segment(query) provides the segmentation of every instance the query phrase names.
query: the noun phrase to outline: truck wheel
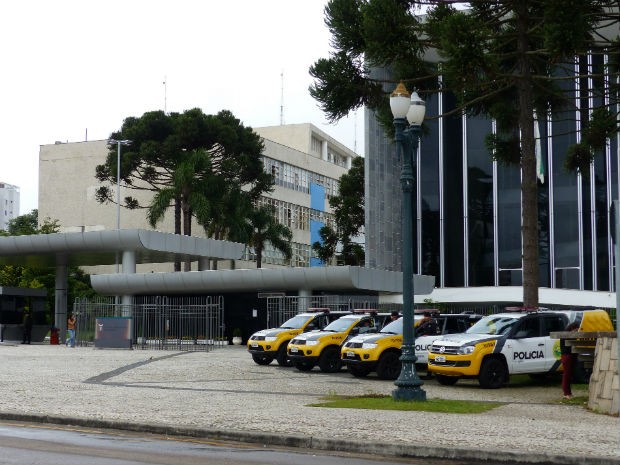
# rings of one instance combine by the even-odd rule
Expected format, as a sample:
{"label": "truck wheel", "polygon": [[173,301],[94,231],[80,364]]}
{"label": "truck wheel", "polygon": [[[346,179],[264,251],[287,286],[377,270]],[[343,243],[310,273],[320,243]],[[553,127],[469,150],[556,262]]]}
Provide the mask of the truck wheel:
{"label": "truck wheel", "polygon": [[496,389],[501,387],[507,379],[508,375],[506,366],[501,359],[491,358],[484,361],[481,368],[478,379],[481,386],[486,389]]}
{"label": "truck wheel", "polygon": [[380,358],[376,370],[377,374],[380,379],[389,380],[393,380],[397,379],[402,369],[399,355],[394,352],[385,352]]}
{"label": "truck wheel", "polygon": [[296,368],[300,371],[306,372],[311,370],[315,367],[314,363],[302,361],[295,361],[294,364],[295,368]]}
{"label": "truck wheel", "polygon": [[259,365],[268,365],[273,361],[273,357],[266,355],[256,354],[252,354],[252,357],[255,363]]}
{"label": "truck wheel", "polygon": [[276,358],[278,365],[286,367],[290,367],[293,365],[287,354],[287,349],[288,341],[282,343],[277,353]]}
{"label": "truck wheel", "polygon": [[370,372],[370,369],[366,367],[362,367],[358,366],[348,365],[347,368],[350,373],[355,377],[360,378],[366,377]]}
{"label": "truck wheel", "polygon": [[445,386],[449,386],[454,385],[458,382],[459,378],[458,376],[449,376],[437,374],[435,376],[438,383]]}
{"label": "truck wheel", "polygon": [[338,347],[327,347],[323,352],[319,360],[319,367],[322,372],[329,373],[334,373],[340,371],[342,364],[340,357],[340,352]]}

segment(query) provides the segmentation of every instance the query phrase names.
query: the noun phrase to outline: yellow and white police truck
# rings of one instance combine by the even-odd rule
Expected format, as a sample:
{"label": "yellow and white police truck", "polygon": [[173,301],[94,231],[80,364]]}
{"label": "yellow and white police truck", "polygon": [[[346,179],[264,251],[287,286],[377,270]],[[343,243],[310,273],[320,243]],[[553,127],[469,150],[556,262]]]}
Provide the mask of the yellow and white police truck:
{"label": "yellow and white police truck", "polygon": [[377,315],[373,313],[356,313],[344,316],[334,321],[321,330],[308,333],[301,334],[292,339],[288,346],[288,355],[295,367],[301,371],[311,371],[317,364],[322,372],[331,373],[339,371],[342,366],[340,355],[341,346],[348,337],[366,332],[378,332],[380,323],[387,315]]}
{"label": "yellow and white police truck", "polygon": [[[380,379],[396,379],[401,371],[401,363],[400,359],[403,334],[403,318],[398,319],[387,325],[376,334],[362,334],[349,339],[343,346],[341,352],[341,358],[350,373],[357,377],[364,377],[375,371]],[[424,318],[419,314],[414,315],[415,327],[415,354],[417,358],[416,365],[419,369],[427,370],[428,350],[431,344],[443,334],[458,333],[465,331],[483,316],[472,314],[441,314],[433,313],[430,318],[435,321],[431,324],[419,324]]]}
{"label": "yellow and white police truck", "polygon": [[489,315],[483,318],[462,334],[445,335],[433,342],[428,354],[428,369],[435,375],[438,382],[444,385],[452,385],[462,378],[476,378],[482,388],[498,388],[508,381],[509,375],[516,374],[542,375],[556,372],[561,369],[560,354],[558,348],[560,340],[550,339],[550,333],[564,330],[570,322],[580,322],[580,331],[613,331],[613,326],[607,312],[603,310],[543,310],[529,311],[520,310]]}
{"label": "yellow and white police truck", "polygon": [[280,366],[293,366],[287,354],[287,345],[293,338],[303,332],[307,332],[321,329],[340,317],[350,313],[345,311],[337,311],[333,312],[326,308],[311,308],[304,312],[296,315],[285,322],[280,327],[261,330],[251,335],[247,343],[247,347],[255,363],[262,365],[268,365],[275,359]]}

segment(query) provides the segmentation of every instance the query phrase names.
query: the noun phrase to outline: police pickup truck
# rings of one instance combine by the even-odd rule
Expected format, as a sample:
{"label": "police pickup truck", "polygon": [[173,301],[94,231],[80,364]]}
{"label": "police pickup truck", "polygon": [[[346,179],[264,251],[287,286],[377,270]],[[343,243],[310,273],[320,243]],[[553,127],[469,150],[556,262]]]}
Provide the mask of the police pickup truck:
{"label": "police pickup truck", "polygon": [[367,313],[368,309],[362,311],[366,313],[356,312],[350,315],[344,316],[326,326],[323,330],[301,334],[292,339],[288,346],[288,355],[297,369],[301,371],[311,371],[317,364],[322,372],[331,373],[339,371],[342,366],[340,355],[341,346],[349,336],[365,333],[376,332],[380,329],[381,322],[390,314],[378,314],[374,312]]}
{"label": "police pickup truck", "polygon": [[275,359],[280,366],[293,366],[287,354],[287,346],[291,339],[303,332],[307,332],[322,329],[330,323],[345,315],[351,313],[344,311],[331,311],[327,308],[311,308],[304,312],[296,315],[285,322],[280,327],[261,330],[251,335],[248,340],[247,347],[255,363],[262,365],[268,365]]}
{"label": "police pickup truck", "polygon": [[[341,358],[350,373],[357,377],[364,377],[375,371],[380,379],[396,379],[401,371],[401,363],[400,359],[403,334],[403,319],[399,318],[384,327],[379,333],[358,335],[345,342],[341,351]],[[472,314],[441,314],[433,312],[427,319],[420,314],[414,315],[415,337],[415,354],[417,358],[416,364],[421,369],[427,370],[428,350],[433,341],[446,334],[463,332],[483,316]]]}
{"label": "police pickup truck", "polygon": [[607,311],[601,310],[564,310],[526,311],[520,310],[490,315],[483,318],[462,334],[445,335],[434,341],[429,351],[428,360],[428,369],[435,375],[438,382],[444,385],[453,385],[461,378],[477,378],[482,388],[498,388],[508,381],[509,375],[516,374],[527,374],[538,375],[556,372],[561,368],[559,340],[550,339],[549,334],[555,331],[562,331],[571,321],[580,323],[579,331],[612,331],[613,327]]}

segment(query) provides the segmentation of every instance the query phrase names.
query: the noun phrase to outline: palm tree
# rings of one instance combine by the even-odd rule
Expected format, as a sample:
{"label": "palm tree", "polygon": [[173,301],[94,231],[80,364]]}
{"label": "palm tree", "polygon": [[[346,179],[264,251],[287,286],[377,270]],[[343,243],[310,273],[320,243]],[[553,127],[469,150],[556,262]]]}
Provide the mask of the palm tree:
{"label": "palm tree", "polygon": [[[156,192],[148,208],[147,217],[150,225],[154,228],[158,222],[162,220],[168,208],[179,206],[182,214],[182,234],[191,236],[191,224],[193,215],[203,218],[208,218],[212,209],[213,195],[216,190],[211,181],[214,177],[211,171],[211,161],[209,156],[205,151],[196,150],[188,153],[186,158],[177,165],[172,175],[172,182],[170,186],[162,188]],[[184,268],[189,272],[190,266],[187,261]]]}
{"label": "palm tree", "polygon": [[290,241],[292,240],[292,233],[290,229],[276,220],[274,207],[269,205],[264,205],[254,209],[250,214],[249,219],[250,237],[249,246],[254,247],[257,263],[257,268],[262,268],[262,255],[266,243],[270,243],[275,249],[283,253],[288,261],[292,255],[292,249]]}

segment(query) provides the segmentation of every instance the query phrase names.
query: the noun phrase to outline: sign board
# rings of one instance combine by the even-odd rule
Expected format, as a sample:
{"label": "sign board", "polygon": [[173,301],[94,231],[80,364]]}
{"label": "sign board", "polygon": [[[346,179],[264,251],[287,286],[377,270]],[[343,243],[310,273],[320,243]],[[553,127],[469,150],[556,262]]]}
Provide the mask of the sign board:
{"label": "sign board", "polygon": [[128,317],[106,317],[106,318],[96,318],[95,339],[95,348],[107,348],[128,349],[132,349],[132,318]]}

